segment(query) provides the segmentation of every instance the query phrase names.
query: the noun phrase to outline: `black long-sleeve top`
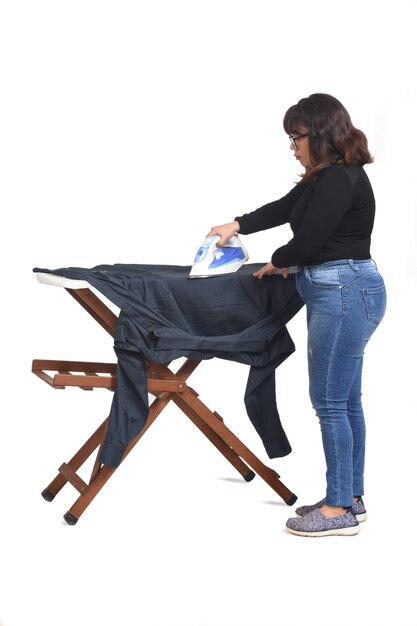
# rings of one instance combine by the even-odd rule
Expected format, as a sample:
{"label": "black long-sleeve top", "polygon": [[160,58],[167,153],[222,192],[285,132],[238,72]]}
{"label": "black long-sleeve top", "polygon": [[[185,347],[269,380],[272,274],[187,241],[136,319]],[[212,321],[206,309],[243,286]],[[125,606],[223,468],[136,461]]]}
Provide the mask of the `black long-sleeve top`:
{"label": "black long-sleeve top", "polygon": [[375,213],[375,200],[372,188],[366,173],[361,166],[333,165],[321,171],[316,180],[309,183],[299,183],[286,195],[280,199],[267,204],[252,212],[235,218],[239,222],[241,234],[248,234],[289,223],[294,235],[288,243],[278,248],[272,255],[271,262],[276,267],[287,267],[297,265],[312,265],[345,258],[370,259],[370,245]]}

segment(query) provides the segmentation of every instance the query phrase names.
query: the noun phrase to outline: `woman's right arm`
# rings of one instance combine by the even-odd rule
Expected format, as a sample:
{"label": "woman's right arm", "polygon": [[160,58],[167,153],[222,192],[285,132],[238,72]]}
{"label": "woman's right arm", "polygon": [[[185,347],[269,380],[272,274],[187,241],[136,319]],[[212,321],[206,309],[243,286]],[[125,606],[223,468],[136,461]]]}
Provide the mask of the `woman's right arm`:
{"label": "woman's right arm", "polygon": [[302,184],[298,184],[287,194],[278,200],[269,203],[249,213],[236,217],[236,221],[240,224],[240,234],[249,234],[263,230],[269,229],[286,223],[289,221],[291,213],[296,203],[303,193],[306,187]]}
{"label": "woman's right arm", "polygon": [[234,235],[239,232],[246,235],[287,223],[289,219],[291,212],[299,198],[303,192],[306,186],[298,184],[291,191],[280,199],[269,203],[251,212],[238,217],[232,222],[212,227],[207,236],[219,235],[220,239],[216,245],[222,246]]}

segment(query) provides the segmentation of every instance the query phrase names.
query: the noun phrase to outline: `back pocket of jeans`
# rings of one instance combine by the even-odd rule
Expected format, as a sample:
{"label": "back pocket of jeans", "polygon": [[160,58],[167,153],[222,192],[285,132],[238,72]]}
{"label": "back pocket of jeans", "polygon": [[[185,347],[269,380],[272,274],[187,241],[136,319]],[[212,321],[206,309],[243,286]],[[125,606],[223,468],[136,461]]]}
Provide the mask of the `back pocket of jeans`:
{"label": "back pocket of jeans", "polygon": [[363,289],[362,291],[366,307],[368,320],[377,326],[381,321],[385,313],[387,300],[386,295],[386,290],[384,284],[379,287]]}

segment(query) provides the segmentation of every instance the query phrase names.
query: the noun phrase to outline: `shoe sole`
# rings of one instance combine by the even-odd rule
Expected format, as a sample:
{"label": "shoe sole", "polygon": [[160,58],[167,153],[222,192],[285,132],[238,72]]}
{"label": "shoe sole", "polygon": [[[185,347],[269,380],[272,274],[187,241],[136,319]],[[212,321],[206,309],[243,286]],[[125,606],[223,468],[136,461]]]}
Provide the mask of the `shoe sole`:
{"label": "shoe sole", "polygon": [[321,531],[298,531],[287,526],[287,530],[291,533],[299,536],[312,537],[337,536],[352,536],[356,535],[360,532],[360,528],[359,524],[356,526],[348,527],[336,529],[332,529]]}

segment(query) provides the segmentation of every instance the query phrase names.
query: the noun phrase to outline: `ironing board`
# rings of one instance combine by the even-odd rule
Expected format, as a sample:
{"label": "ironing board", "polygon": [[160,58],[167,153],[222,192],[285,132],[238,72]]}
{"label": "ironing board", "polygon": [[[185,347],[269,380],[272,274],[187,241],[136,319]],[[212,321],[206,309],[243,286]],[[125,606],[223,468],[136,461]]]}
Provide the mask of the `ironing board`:
{"label": "ironing board", "polygon": [[[75,525],[82,514],[166,406],[172,401],[185,414],[242,476],[245,481],[250,481],[258,474],[282,499],[287,504],[292,506],[298,497],[282,483],[277,472],[264,464],[226,425],[220,415],[206,406],[186,381],[203,360],[187,357],[176,373],[170,369],[170,363],[159,363],[145,356],[147,393],[154,398],[150,405],[146,422],[126,446],[120,462],[110,465],[102,462],[102,455],[109,429],[109,416],[104,420],[68,461],[61,464],[58,473],[42,492],[43,499],[51,502],[68,482],[79,494],[73,505],[63,516],[68,525]],[[95,388],[105,388],[113,391],[117,389],[117,363],[82,362],[76,361],[36,359],[32,361],[32,372],[43,381],[55,389],[64,389],[68,387],[78,387],[83,390],[91,390]],[[95,292],[90,282],[82,279],[76,279],[48,272],[39,271],[36,275],[39,282],[64,288],[111,337],[115,337],[119,318]],[[93,460],[93,467],[90,475],[85,481],[78,471],[91,456]],[[302,307],[297,305],[294,311]]]}

